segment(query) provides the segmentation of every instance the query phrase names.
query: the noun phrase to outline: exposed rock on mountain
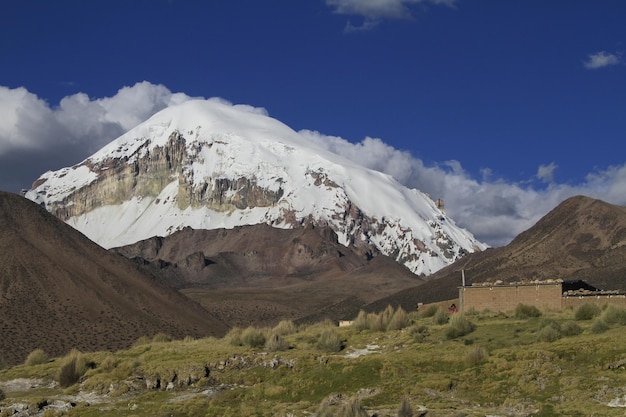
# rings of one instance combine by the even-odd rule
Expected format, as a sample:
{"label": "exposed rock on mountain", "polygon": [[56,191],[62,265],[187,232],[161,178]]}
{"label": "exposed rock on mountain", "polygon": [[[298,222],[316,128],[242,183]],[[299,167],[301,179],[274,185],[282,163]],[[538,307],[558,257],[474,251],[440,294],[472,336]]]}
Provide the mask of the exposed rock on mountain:
{"label": "exposed rock on mountain", "polygon": [[507,246],[472,254],[430,276],[431,280],[422,286],[405,290],[376,302],[376,309],[391,303],[414,308],[416,302],[429,302],[450,299],[458,297],[458,288],[461,284],[461,270],[465,270],[466,284],[488,282],[526,282],[551,279],[582,280],[599,289],[626,291],[626,207],[613,205],[600,200],[582,196],[577,196],[565,200],[532,227],[519,235]]}
{"label": "exposed rock on mountain", "polygon": [[427,275],[459,259],[468,253],[485,249],[469,232],[460,228],[424,193],[404,187],[388,175],[369,170],[317,147],[280,122],[246,106],[231,106],[215,101],[190,101],[162,111],[111,143],[78,165],[45,174],[35,182],[27,197],[37,202],[105,248],[127,245],[155,236],[166,236],[187,226],[197,229],[213,229],[260,224],[286,229],[310,225],[329,228],[337,234],[339,243],[345,246],[352,245],[364,251],[378,251],[392,257],[415,273]]}
{"label": "exposed rock on mountain", "polygon": [[14,194],[0,192],[0,314],[0,358],[8,364],[21,363],[35,348],[43,348],[49,355],[60,356],[75,348],[86,351],[99,350],[115,350],[129,346],[142,335],[151,336],[162,331],[175,337],[221,335],[227,331],[227,326],[191,300],[165,285],[124,257],[105,250],[34,203]]}

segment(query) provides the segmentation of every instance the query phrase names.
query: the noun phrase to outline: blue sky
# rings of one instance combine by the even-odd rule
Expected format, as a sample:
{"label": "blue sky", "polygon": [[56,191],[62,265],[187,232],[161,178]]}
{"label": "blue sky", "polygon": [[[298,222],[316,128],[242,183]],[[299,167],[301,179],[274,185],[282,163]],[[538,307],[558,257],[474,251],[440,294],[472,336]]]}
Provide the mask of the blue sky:
{"label": "blue sky", "polygon": [[496,246],[506,243],[570,195],[583,194],[626,206],[626,160],[623,142],[626,137],[626,5],[623,1],[541,0],[508,1],[496,0],[242,0],[187,1],[180,0],[86,1],[4,0],[0,17],[0,189],[15,192],[28,187],[44,171],[73,165],[148,116],[183,97],[220,97],[234,103],[264,107],[271,116],[326,143],[329,148],[394,176],[407,185],[445,199],[449,215],[483,241]]}

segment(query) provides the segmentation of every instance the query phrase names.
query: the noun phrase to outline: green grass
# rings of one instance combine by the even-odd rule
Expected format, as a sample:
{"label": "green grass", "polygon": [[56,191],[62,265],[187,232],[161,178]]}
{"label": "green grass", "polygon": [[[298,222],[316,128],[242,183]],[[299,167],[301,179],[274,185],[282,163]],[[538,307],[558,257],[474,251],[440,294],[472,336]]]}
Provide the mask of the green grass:
{"label": "green grass", "polygon": [[[61,415],[72,416],[232,416],[305,416],[322,410],[325,416],[358,415],[363,408],[368,415],[397,416],[400,410],[427,408],[430,415],[445,416],[523,415],[624,416],[624,409],[608,407],[608,402],[626,394],[626,341],[620,311],[611,311],[602,315],[603,332],[595,331],[597,320],[576,320],[575,311],[543,312],[539,316],[511,317],[502,314],[472,313],[470,327],[455,322],[468,320],[460,315],[452,315],[449,322],[437,324],[431,315],[408,314],[411,325],[400,330],[376,330],[351,327],[340,328],[328,323],[297,327],[283,322],[280,329],[247,329],[252,340],[261,335],[280,333],[287,349],[273,350],[257,341],[233,344],[232,338],[242,341],[243,329],[221,339],[142,340],[129,349],[116,352],[83,352],[80,360],[92,364],[73,386],[63,388],[46,382],[56,381],[68,358],[53,358],[44,363],[17,366],[0,371],[0,386],[7,397],[0,401],[2,413],[15,403],[31,404],[76,395],[81,391],[107,396],[106,406],[97,406],[77,397],[77,407]],[[19,378],[45,381],[36,389],[12,391],[5,389],[4,383]],[[450,339],[449,328],[472,330]],[[336,341],[341,341],[340,351],[334,348]],[[385,318],[394,317],[387,310]]]}

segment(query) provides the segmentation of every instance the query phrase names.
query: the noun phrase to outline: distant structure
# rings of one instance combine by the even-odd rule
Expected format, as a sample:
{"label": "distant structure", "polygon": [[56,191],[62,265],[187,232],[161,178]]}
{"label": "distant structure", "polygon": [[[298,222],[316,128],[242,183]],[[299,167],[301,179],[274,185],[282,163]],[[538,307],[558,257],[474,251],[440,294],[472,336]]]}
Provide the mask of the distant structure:
{"label": "distant structure", "polygon": [[438,198],[435,202],[437,208],[443,211],[445,211],[444,200],[440,198]]}
{"label": "distant structure", "polygon": [[488,310],[506,312],[514,311],[518,304],[533,305],[540,308],[558,311],[567,307],[577,307],[582,304],[589,302],[601,305],[612,304],[626,307],[626,294],[619,291],[603,291],[595,288],[583,281],[579,280],[564,281],[559,279],[555,280],[541,280],[525,282],[504,283],[500,281],[470,284],[469,286],[465,286],[464,271],[463,272],[463,284],[459,289],[460,312]]}

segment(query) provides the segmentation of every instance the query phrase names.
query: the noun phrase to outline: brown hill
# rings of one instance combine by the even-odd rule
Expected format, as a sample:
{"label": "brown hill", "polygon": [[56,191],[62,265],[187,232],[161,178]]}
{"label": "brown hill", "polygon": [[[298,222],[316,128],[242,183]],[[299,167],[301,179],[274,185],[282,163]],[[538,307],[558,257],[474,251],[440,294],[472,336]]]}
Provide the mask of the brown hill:
{"label": "brown hill", "polygon": [[465,271],[466,284],[497,281],[512,282],[553,279],[574,280],[583,280],[599,289],[626,291],[626,208],[583,196],[577,196],[568,199],[555,208],[532,227],[519,235],[507,246],[472,254],[430,276],[431,280],[421,286],[405,290],[369,305],[368,309],[380,309],[388,304],[401,305],[405,308],[414,308],[417,302],[433,302],[458,297],[458,289],[462,281],[461,269]]}
{"label": "brown hill", "polygon": [[151,275],[126,258],[105,250],[34,203],[15,194],[0,191],[0,359],[9,364],[21,363],[30,351],[40,347],[52,355],[61,355],[73,348],[87,351],[105,349],[114,350],[129,346],[142,335],[150,336],[162,332],[179,337],[190,336],[222,335],[228,326],[213,317],[199,305],[159,282]]}
{"label": "brown hill", "polygon": [[328,228],[309,226],[295,229],[277,229],[263,224],[230,229],[210,230],[184,229],[167,237],[156,237],[114,250],[145,265],[183,293],[198,301],[216,316],[234,326],[271,325],[283,319],[302,320],[336,319],[355,316],[362,306],[377,299],[424,281],[390,258],[379,254],[363,253],[352,247],[346,247],[338,243],[336,234]]}

